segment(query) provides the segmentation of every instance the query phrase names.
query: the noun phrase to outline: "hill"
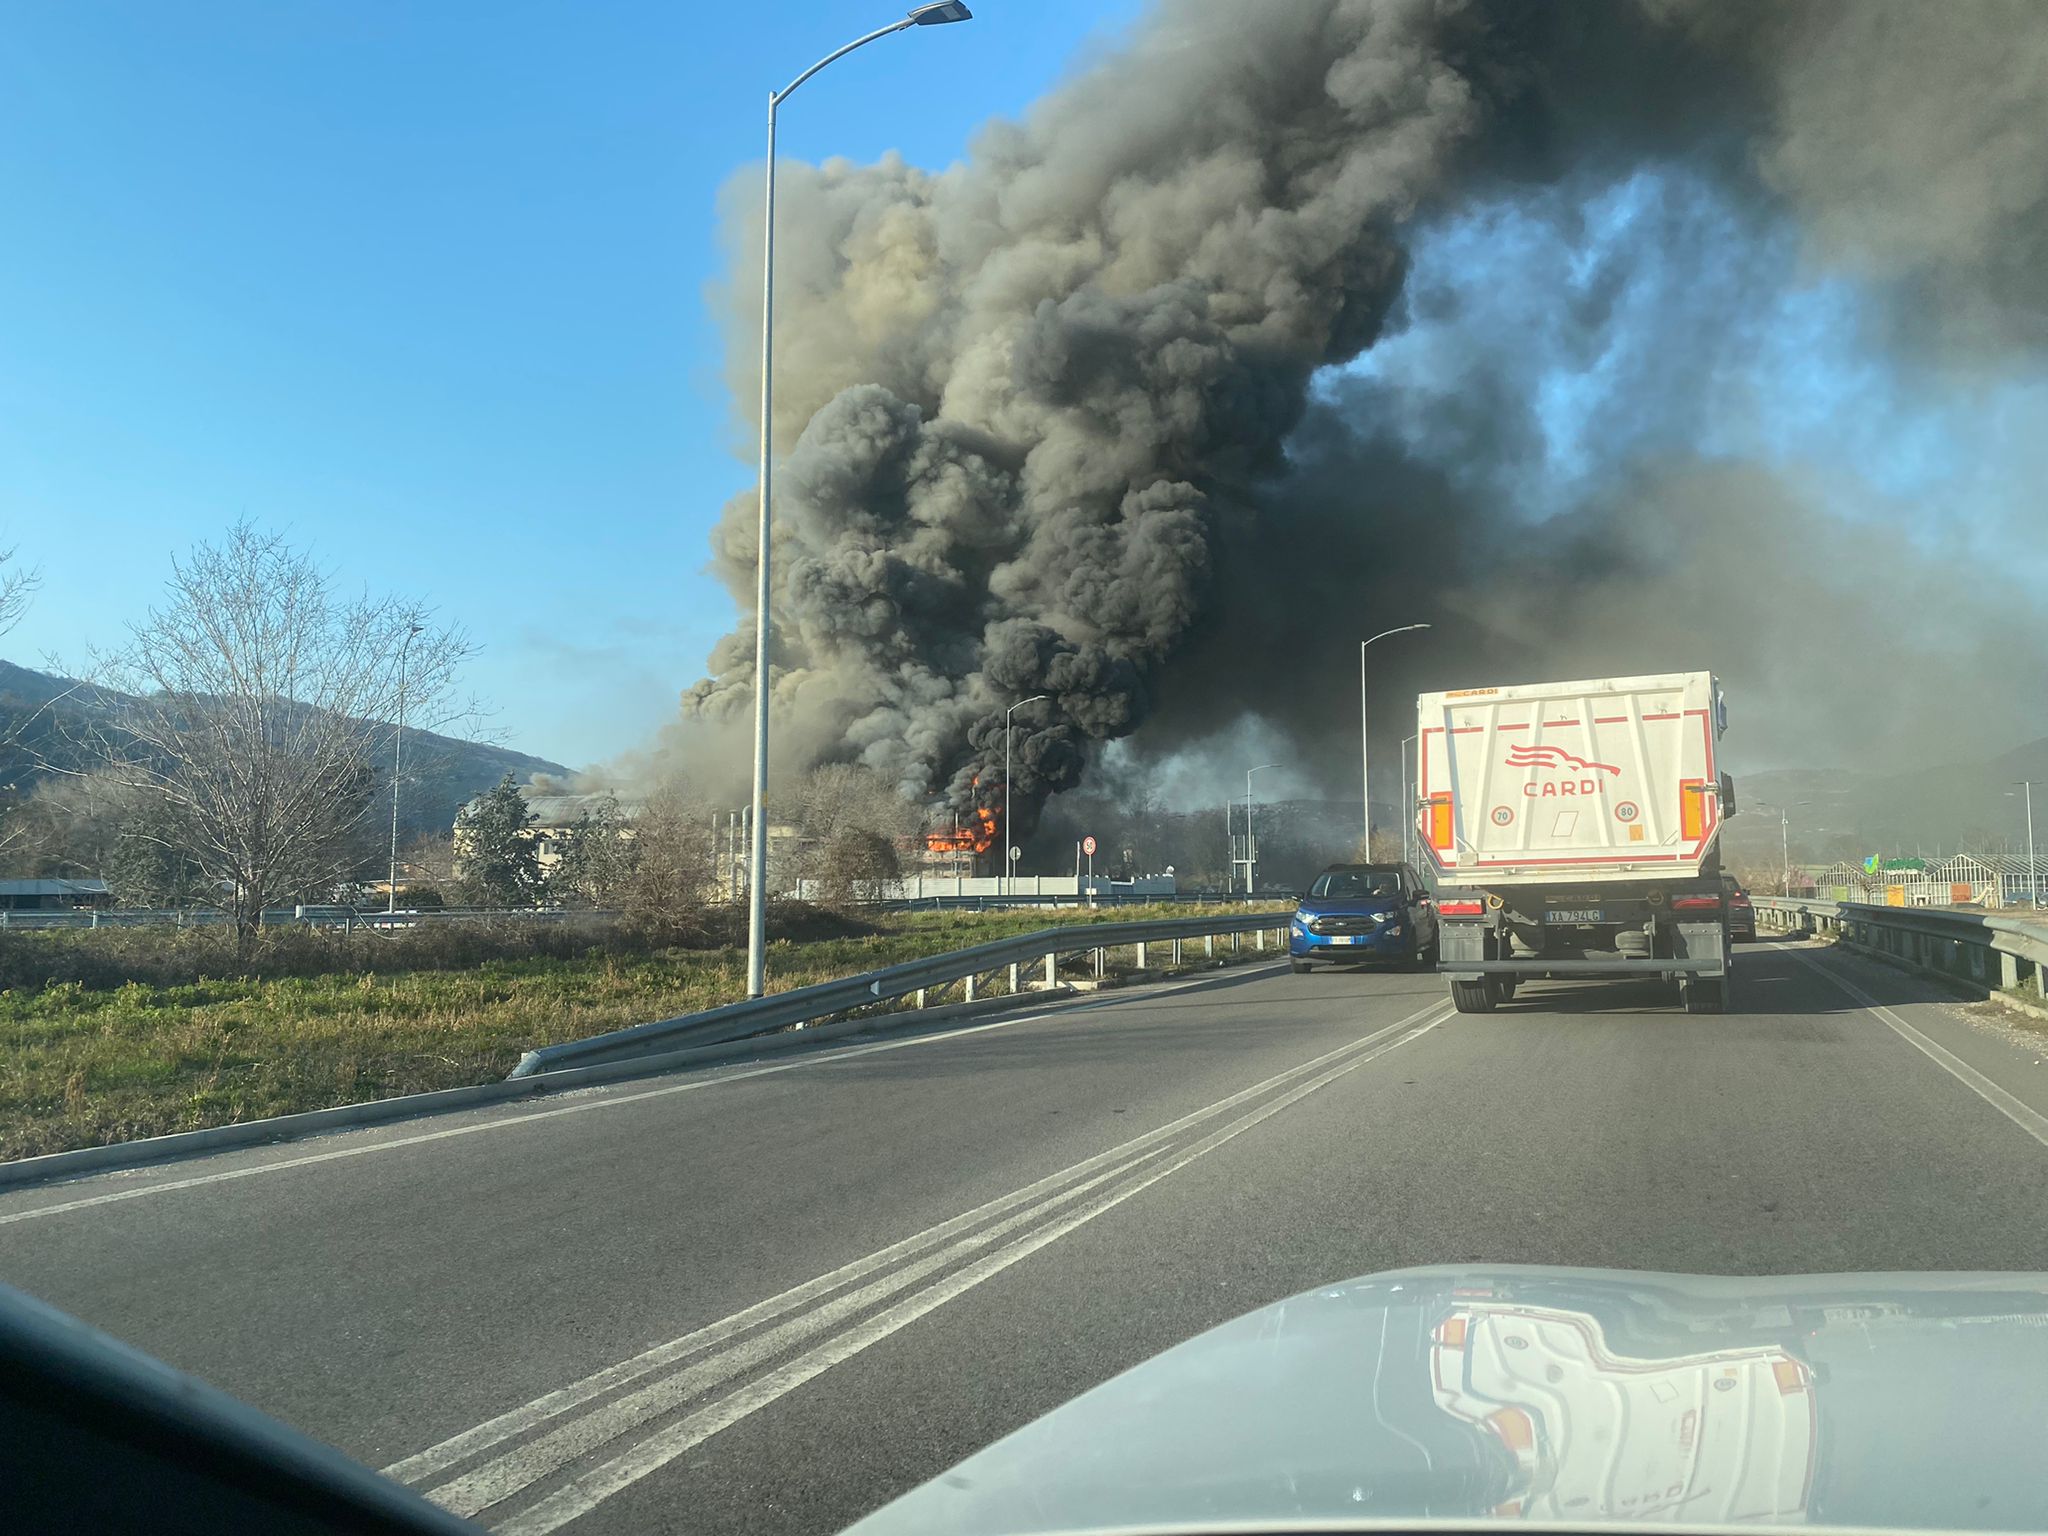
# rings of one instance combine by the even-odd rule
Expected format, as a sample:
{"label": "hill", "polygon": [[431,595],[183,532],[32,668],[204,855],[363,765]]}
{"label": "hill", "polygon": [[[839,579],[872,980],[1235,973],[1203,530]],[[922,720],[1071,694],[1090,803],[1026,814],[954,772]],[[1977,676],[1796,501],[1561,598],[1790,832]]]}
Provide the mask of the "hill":
{"label": "hill", "polygon": [[[84,684],[76,680],[0,661],[0,786],[24,795],[56,770],[80,766],[70,745],[84,724],[115,717],[127,696]],[[404,742],[407,785],[401,799],[401,830],[408,836],[449,831],[459,807],[510,772],[521,781],[542,773],[566,778],[570,771],[560,764],[487,743],[409,729]],[[380,760],[388,763],[391,727],[377,722],[373,727],[385,740]]]}
{"label": "hill", "polygon": [[2026,835],[2024,802],[2015,780],[2034,779],[2036,843],[2048,845],[2048,737],[1990,758],[1898,774],[1870,771],[1773,770],[1738,777],[1738,816],[1728,827],[1726,848],[1739,863],[1775,864],[1781,852],[1778,813],[1758,808],[1765,803],[1788,808],[1793,862],[1861,860],[1871,854],[1952,853],[1960,849],[2021,851]]}

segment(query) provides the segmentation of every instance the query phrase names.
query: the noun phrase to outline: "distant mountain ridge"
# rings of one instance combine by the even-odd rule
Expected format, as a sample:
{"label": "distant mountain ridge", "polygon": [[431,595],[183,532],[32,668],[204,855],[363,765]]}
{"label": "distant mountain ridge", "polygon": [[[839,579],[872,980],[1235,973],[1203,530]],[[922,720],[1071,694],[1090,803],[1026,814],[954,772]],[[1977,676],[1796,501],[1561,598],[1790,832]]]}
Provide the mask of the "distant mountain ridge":
{"label": "distant mountain ridge", "polygon": [[1774,864],[1784,856],[1779,813],[1761,808],[1766,803],[1787,809],[1792,860],[1802,862],[1939,852],[2023,850],[2026,838],[2025,800],[2015,781],[2032,779],[2036,845],[2048,849],[2048,737],[1987,758],[1900,773],[1876,771],[1781,769],[1737,775],[1738,815],[1728,828],[1725,848],[1738,857]]}
{"label": "distant mountain ridge", "polygon": [[[0,660],[0,786],[26,793],[53,770],[46,763],[78,767],[69,762],[64,726],[94,717],[108,718],[127,701],[127,695]],[[458,808],[509,773],[523,781],[541,773],[567,779],[572,772],[561,764],[493,745],[407,728],[404,746],[406,784],[400,799],[402,831],[409,836],[450,831]],[[372,722],[389,742],[390,725]]]}

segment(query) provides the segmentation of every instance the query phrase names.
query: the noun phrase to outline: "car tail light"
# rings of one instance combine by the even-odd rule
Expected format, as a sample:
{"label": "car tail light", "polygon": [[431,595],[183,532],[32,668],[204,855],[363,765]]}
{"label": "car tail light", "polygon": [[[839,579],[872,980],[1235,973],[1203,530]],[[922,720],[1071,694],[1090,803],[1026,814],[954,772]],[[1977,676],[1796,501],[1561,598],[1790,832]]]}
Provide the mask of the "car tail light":
{"label": "car tail light", "polygon": [[1431,796],[1428,805],[1428,834],[1431,847],[1441,851],[1451,851],[1454,841],[1451,797],[1447,792]]}
{"label": "car tail light", "polygon": [[1483,902],[1476,900],[1440,900],[1437,909],[1441,916],[1463,916],[1474,917],[1483,915],[1485,909]]}
{"label": "car tail light", "polygon": [[1681,780],[1680,826],[1681,836],[1685,841],[1696,841],[1705,835],[1707,782],[1703,779],[1695,778]]}

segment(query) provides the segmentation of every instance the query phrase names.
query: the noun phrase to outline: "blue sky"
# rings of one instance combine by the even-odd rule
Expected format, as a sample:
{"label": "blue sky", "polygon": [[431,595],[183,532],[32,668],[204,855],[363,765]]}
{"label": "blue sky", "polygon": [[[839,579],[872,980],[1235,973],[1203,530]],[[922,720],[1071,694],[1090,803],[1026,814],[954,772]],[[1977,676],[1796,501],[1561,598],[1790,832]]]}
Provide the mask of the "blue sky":
{"label": "blue sky", "polygon": [[[750,445],[736,439],[705,285],[720,273],[717,196],[728,176],[757,168],[767,89],[896,11],[834,0],[723,8],[630,0],[589,7],[448,0],[422,7],[260,0],[67,0],[13,9],[0,55],[0,533],[44,573],[44,591],[0,655],[78,665],[155,599],[173,554],[247,516],[311,544],[344,584],[426,597],[484,647],[468,677],[507,744],[580,767],[647,741],[735,615],[704,572],[708,532],[723,502],[751,481]],[[1964,384],[1902,373],[1878,357],[1866,333],[1871,297],[1842,275],[1809,269],[1791,234],[1755,239],[1678,171],[1652,166],[1621,182],[1463,208],[1418,236],[1413,285],[1454,294],[1459,325],[1414,324],[1354,366],[1402,381],[1419,409],[1485,370],[1536,402],[1544,460],[1516,482],[1534,514],[1556,510],[1631,452],[1699,449],[1802,467],[1852,509],[1870,498],[1914,507],[1930,546],[1976,539],[2015,575],[2048,584],[2048,554],[2014,557],[2009,533],[2038,519],[2033,490],[2048,469],[2048,383],[2038,370]],[[785,111],[785,156],[953,162],[988,118],[1016,114],[1138,16],[1141,0],[978,0],[976,22],[886,39],[821,74]],[[1603,302],[1605,321],[1578,335],[1558,317]],[[1731,346],[1729,315],[1751,317]]]}
{"label": "blue sky", "polygon": [[[159,592],[172,555],[248,516],[310,543],[343,584],[424,596],[484,647],[468,676],[508,745],[581,766],[641,743],[670,712],[734,610],[703,570],[711,521],[752,472],[737,456],[705,285],[719,269],[715,206],[720,183],[760,157],[766,94],[823,53],[899,13],[893,5],[794,0],[775,5],[440,3],[418,6],[69,0],[11,8],[0,65],[0,535],[43,572],[45,589],[0,653],[28,665],[112,646]],[[874,158],[893,148],[935,167],[959,158],[983,120],[1016,113],[1139,12],[1139,0],[978,0],[975,23],[888,38],[817,77],[784,111],[785,156]]]}

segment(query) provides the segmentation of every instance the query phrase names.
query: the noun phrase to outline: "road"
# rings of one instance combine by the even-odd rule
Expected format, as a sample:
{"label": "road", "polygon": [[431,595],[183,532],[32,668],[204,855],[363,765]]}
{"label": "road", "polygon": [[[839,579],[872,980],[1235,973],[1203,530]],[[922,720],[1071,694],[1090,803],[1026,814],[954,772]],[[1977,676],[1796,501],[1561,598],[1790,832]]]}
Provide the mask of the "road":
{"label": "road", "polygon": [[1454,1016],[1434,975],[1243,971],[1057,1007],[1027,1018],[392,1126],[0,1196],[0,1276],[509,1531],[828,1533],[1090,1385],[1236,1313],[1321,1283],[1400,1265],[1468,1261],[1744,1272],[2048,1268],[2048,1069],[2025,1039],[1971,1023],[1914,978],[1811,946],[1767,944],[1739,952],[1737,1013],[1690,1019],[1648,988],[1539,984],[1493,1015]]}

